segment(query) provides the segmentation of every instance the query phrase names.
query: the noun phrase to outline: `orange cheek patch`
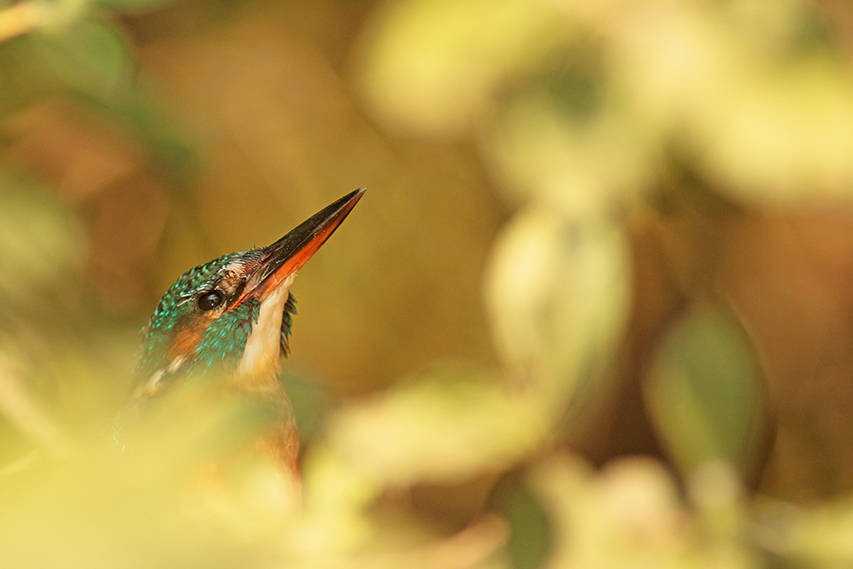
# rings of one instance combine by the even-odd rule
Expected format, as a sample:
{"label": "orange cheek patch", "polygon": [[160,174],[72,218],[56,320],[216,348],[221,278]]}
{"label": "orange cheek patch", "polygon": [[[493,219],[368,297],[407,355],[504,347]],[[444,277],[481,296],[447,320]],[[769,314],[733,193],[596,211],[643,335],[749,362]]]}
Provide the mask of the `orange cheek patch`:
{"label": "orange cheek patch", "polygon": [[201,338],[203,331],[207,326],[209,319],[205,318],[201,325],[197,326],[187,326],[178,331],[170,345],[167,357],[167,361],[171,362],[179,357],[186,356],[193,352]]}

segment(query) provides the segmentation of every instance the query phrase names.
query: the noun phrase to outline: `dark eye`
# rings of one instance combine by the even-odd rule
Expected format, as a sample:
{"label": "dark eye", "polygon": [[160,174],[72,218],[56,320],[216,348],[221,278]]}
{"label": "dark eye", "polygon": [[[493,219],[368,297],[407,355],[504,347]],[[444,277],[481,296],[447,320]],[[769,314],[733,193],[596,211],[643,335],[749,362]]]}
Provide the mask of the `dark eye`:
{"label": "dark eye", "polygon": [[223,294],[217,290],[212,290],[200,294],[197,299],[197,306],[203,311],[209,311],[219,306],[223,302],[224,298]]}

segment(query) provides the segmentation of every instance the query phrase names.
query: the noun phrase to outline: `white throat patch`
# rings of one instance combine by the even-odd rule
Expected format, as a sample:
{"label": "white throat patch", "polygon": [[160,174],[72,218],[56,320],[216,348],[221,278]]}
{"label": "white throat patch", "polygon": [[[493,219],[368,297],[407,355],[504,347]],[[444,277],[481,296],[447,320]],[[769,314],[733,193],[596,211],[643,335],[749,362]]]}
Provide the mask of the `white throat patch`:
{"label": "white throat patch", "polygon": [[284,306],[288,298],[289,289],[295,279],[295,272],[284,281],[262,301],[258,321],[254,325],[247,341],[243,356],[238,367],[238,373],[245,378],[256,378],[262,382],[271,378],[261,376],[271,370],[276,371],[275,381],[278,381],[277,373],[280,368],[281,348],[281,328]]}

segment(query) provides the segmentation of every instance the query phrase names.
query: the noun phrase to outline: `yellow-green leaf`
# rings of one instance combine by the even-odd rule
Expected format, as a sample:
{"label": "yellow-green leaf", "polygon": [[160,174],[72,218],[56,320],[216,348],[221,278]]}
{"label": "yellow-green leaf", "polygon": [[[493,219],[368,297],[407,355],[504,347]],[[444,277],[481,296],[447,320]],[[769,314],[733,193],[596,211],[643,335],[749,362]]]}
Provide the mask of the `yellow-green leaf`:
{"label": "yellow-green leaf", "polygon": [[580,382],[597,379],[604,368],[609,364],[624,327],[629,304],[631,271],[627,239],[622,227],[606,219],[598,218],[569,219],[556,209],[536,204],[519,213],[504,230],[497,242],[487,278],[486,291],[487,306],[492,320],[495,344],[509,371],[517,378],[532,383],[546,395],[556,411],[575,393]]}
{"label": "yellow-green leaf", "polygon": [[388,4],[377,15],[365,38],[364,63],[361,75],[367,100],[380,118],[393,127],[431,132],[456,132],[470,125],[473,119],[487,109],[487,102],[500,82],[513,73],[525,69],[559,43],[563,25],[557,7],[551,3],[534,0],[407,0]]}
{"label": "yellow-green leaf", "polygon": [[431,373],[382,396],[345,409],[335,417],[330,427],[329,442],[353,467],[385,485],[407,485],[419,482],[460,482],[482,472],[495,472],[508,467],[533,450],[545,440],[549,418],[540,411],[541,401],[527,394],[514,392],[490,375],[464,370],[448,369]]}

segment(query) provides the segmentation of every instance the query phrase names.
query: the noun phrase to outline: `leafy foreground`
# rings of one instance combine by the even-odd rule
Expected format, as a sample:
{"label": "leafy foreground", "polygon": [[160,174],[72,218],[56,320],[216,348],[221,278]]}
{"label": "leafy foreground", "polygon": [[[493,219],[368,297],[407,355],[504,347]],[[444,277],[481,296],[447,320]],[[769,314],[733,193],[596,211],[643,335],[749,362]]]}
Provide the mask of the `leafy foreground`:
{"label": "leafy foreground", "polygon": [[[707,462],[693,470],[683,495],[668,472],[658,462],[643,458],[616,460],[597,472],[575,455],[547,450],[553,433],[544,402],[531,393],[512,392],[492,378],[465,371],[443,371],[424,376],[383,396],[343,408],[327,423],[325,433],[305,457],[302,483],[287,478],[273,464],[247,451],[246,441],[265,426],[264,409],[246,400],[207,400],[196,391],[176,391],[149,417],[116,441],[105,435],[6,469],[0,482],[0,546],[4,567],[535,567],[766,567],[781,559],[811,566],[839,567],[853,561],[849,529],[853,523],[853,503],[842,501],[804,511],[789,505],[746,501],[733,470],[722,460]],[[441,531],[418,517],[402,497],[418,483],[451,484],[515,469],[516,498],[482,512],[458,532]]]}

